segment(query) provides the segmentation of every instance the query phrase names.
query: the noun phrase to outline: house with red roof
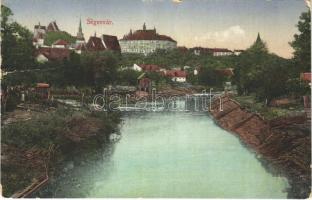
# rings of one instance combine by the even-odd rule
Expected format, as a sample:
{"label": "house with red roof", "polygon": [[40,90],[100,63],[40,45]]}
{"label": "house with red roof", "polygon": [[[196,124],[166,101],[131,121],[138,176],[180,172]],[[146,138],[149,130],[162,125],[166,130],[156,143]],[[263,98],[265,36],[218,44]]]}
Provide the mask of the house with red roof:
{"label": "house with red roof", "polygon": [[165,72],[165,76],[170,77],[172,81],[177,82],[181,82],[179,83],[186,82],[186,79],[187,75],[186,71],[174,69],[173,70],[169,70]]}
{"label": "house with red roof", "polygon": [[159,72],[161,68],[157,65],[153,64],[140,64],[139,66],[141,67],[142,71],[147,72]]}
{"label": "house with red roof", "polygon": [[94,36],[91,36],[86,44],[86,50],[91,51],[102,51],[107,50],[117,52],[121,53],[120,52],[120,46],[118,40],[116,36],[108,35],[104,35],[101,37],[96,37],[96,33]]}
{"label": "house with red roof", "polygon": [[69,59],[70,54],[70,50],[66,48],[58,48],[44,47],[40,47],[35,53],[35,57],[38,62],[42,63],[50,61],[62,61],[65,59]]}
{"label": "house with red roof", "polygon": [[102,37],[104,45],[107,51],[108,50],[116,52],[120,52],[119,53],[121,52],[121,48],[120,47],[119,42],[116,36],[109,35],[105,35],[105,33]]}
{"label": "house with red roof", "polygon": [[67,41],[60,39],[56,40],[52,45],[52,48],[67,48],[69,44]]}
{"label": "house with red roof", "polygon": [[104,51],[106,49],[102,40],[100,37],[96,37],[96,33],[95,35],[90,37],[86,45],[86,49],[89,51]]}

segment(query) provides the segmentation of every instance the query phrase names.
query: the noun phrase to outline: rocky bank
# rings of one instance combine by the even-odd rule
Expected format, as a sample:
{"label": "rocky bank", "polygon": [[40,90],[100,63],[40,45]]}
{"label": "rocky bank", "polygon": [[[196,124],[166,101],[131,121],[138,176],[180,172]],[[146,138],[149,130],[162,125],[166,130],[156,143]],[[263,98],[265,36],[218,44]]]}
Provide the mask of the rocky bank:
{"label": "rocky bank", "polygon": [[240,104],[229,97],[222,97],[223,107],[223,111],[220,111],[219,99],[213,100],[211,114],[219,125],[225,129],[230,131],[239,137],[243,143],[257,153],[260,160],[270,172],[287,177],[290,187],[288,190],[288,198],[308,198],[311,192],[311,170],[310,166],[311,160],[311,132],[310,123],[304,115],[298,116],[280,118],[268,121],[256,113],[252,113],[240,106]]}

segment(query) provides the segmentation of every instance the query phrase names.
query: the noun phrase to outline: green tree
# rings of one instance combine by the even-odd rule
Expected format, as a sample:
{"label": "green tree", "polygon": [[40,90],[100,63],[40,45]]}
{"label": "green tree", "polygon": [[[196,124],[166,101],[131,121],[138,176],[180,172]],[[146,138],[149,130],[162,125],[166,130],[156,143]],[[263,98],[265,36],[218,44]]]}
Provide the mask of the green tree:
{"label": "green tree", "polygon": [[238,57],[234,73],[235,74],[234,79],[235,84],[238,86],[238,90],[239,94],[247,94],[254,91],[261,83],[258,83],[258,76],[259,74],[265,66],[264,62],[268,59],[269,55],[268,50],[265,43],[264,43],[261,38],[259,33],[258,36],[256,40],[252,46],[250,47]]}
{"label": "green tree", "polygon": [[236,64],[234,74],[234,83],[238,86],[238,90],[239,94],[256,94],[256,97],[260,100],[268,100],[269,103],[274,98],[291,94],[287,85],[291,77],[292,69],[292,63],[288,60],[280,57],[274,54],[269,53],[265,43],[263,42],[258,34],[257,39],[254,44],[243,53],[239,57]]}
{"label": "green tree", "polygon": [[222,86],[225,80],[225,78],[223,76],[218,74],[214,69],[208,68],[203,68],[199,74],[198,76],[198,80],[199,84],[209,86],[214,86],[218,87]]}
{"label": "green tree", "polygon": [[64,79],[66,80],[66,84],[69,85],[80,86],[84,84],[81,78],[83,75],[83,69],[81,64],[80,55],[74,52],[71,52],[69,60],[64,62]]}
{"label": "green tree", "polygon": [[130,85],[134,86],[137,85],[137,81],[138,81],[137,79],[140,75],[142,73],[131,69],[125,69],[127,70],[119,71],[118,74],[118,83],[121,84]]}
{"label": "green tree", "polygon": [[298,69],[298,72],[307,72],[311,70],[311,18],[311,14],[310,10],[307,12],[305,12],[301,14],[300,19],[297,25],[298,31],[299,29],[299,34],[295,34],[294,36],[294,40],[290,44],[293,48],[295,50],[294,54],[294,58],[295,64]]}
{"label": "green tree", "polygon": [[32,33],[26,28],[22,26],[16,22],[11,22],[12,20],[11,18],[13,14],[10,8],[9,8],[1,4],[1,15],[2,19],[1,28],[1,33],[2,41],[1,45],[2,53],[2,69],[9,71],[14,70],[24,69],[28,69],[34,67],[35,63],[33,55],[34,51],[34,48],[32,44]]}
{"label": "green tree", "polygon": [[82,64],[83,78],[86,84],[89,85],[93,86],[102,87],[108,84],[110,84],[114,83],[117,78],[118,61],[116,55],[113,53],[109,51],[106,51],[102,52],[86,52],[82,54],[81,62]]}
{"label": "green tree", "polygon": [[45,45],[51,46],[49,45],[51,45],[56,41],[60,39],[67,41],[69,43],[74,43],[76,40],[76,38],[68,33],[64,31],[60,32],[48,32],[45,36],[44,41]]}

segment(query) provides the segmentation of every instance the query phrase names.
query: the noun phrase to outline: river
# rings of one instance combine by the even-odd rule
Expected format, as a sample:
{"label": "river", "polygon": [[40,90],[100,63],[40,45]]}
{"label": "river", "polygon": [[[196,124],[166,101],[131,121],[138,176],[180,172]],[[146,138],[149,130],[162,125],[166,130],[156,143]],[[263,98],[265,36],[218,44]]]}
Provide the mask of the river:
{"label": "river", "polygon": [[147,113],[128,114],[124,116],[121,131],[122,138],[116,143],[108,146],[102,151],[98,151],[92,155],[69,162],[61,177],[53,181],[40,196],[45,197],[168,197],[237,198],[286,198],[287,194],[285,190],[288,186],[287,179],[280,177],[274,177],[271,173],[267,172],[260,162],[256,159],[256,155],[243,146],[236,136],[218,127],[208,115],[203,113],[171,112],[149,112]]}

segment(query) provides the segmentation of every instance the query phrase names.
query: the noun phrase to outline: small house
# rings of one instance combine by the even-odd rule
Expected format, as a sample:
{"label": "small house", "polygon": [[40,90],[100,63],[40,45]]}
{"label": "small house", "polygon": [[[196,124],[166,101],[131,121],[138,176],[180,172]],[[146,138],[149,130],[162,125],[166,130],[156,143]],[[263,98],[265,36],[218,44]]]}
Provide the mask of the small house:
{"label": "small house", "polygon": [[49,99],[50,97],[50,85],[46,83],[37,83],[36,87],[35,88],[35,93],[43,99]]}

